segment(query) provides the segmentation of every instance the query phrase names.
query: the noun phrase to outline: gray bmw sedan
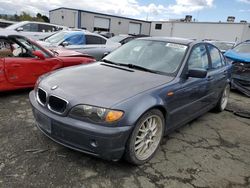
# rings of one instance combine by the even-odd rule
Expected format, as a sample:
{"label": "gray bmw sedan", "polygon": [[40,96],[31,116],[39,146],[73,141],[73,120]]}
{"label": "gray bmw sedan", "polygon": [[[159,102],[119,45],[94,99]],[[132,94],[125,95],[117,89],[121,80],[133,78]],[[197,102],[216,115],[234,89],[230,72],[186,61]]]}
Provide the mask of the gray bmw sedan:
{"label": "gray bmw sedan", "polygon": [[231,66],[225,61],[224,57],[216,47],[206,42],[174,38],[159,38],[153,37],[133,40],[105,57],[102,61],[90,64],[66,68],[43,76],[37,81],[35,89],[29,95],[35,119],[38,127],[43,133],[56,142],[70,148],[99,157],[110,160],[118,160],[123,157],[131,163],[138,165],[143,164],[151,159],[155,154],[163,136],[212,109],[223,111],[227,104],[229,94],[230,70]]}

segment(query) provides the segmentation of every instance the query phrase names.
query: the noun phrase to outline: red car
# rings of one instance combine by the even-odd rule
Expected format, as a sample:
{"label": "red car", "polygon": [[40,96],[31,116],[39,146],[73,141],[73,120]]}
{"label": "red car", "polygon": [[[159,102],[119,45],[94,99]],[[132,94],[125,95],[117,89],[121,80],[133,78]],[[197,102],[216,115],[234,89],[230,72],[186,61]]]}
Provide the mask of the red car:
{"label": "red car", "polygon": [[30,88],[34,86],[36,81],[38,77],[46,73],[60,68],[81,64],[85,64],[90,63],[95,61],[95,59],[89,56],[73,51],[63,49],[50,51],[42,47],[34,41],[30,40],[23,36],[17,35],[4,35],[0,33],[0,92],[3,91],[19,89],[24,88]]}

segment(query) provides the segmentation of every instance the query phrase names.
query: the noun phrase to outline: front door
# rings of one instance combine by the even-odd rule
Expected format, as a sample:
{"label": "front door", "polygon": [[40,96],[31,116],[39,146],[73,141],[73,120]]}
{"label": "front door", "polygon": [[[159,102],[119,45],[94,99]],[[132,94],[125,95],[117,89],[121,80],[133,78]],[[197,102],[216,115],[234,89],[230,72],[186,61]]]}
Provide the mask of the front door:
{"label": "front door", "polygon": [[[204,78],[194,78],[190,77],[188,78],[184,78],[180,80],[179,85],[179,89],[175,93],[174,98],[171,102],[171,109],[174,109],[170,113],[170,120],[172,126],[176,126],[185,122],[194,117],[198,114],[204,109],[210,105],[211,97],[210,91],[211,83],[210,79],[208,77]],[[208,54],[205,45],[200,45],[193,47],[187,63],[188,69],[201,69],[208,70],[209,66]]]}

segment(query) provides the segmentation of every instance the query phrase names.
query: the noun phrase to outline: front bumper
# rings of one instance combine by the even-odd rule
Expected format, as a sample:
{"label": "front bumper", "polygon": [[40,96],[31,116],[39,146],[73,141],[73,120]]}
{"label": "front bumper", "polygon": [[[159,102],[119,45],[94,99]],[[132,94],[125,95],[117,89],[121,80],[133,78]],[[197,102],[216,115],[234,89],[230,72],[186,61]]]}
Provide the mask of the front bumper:
{"label": "front bumper", "polygon": [[32,106],[33,112],[36,122],[38,128],[47,136],[56,142],[65,146],[72,149],[96,156],[104,159],[111,160],[119,160],[122,156],[124,152],[126,143],[132,129],[132,126],[116,127],[107,127],[70,118],[57,115],[51,112],[46,108],[42,107],[36,100],[34,91],[31,91],[29,95],[30,102]]}

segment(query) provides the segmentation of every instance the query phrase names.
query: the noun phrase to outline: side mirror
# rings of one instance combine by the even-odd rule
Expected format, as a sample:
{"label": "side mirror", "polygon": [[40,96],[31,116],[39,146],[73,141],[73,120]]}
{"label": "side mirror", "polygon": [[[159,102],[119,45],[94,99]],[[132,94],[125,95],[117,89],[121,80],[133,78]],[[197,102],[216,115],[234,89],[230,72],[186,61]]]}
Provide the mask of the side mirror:
{"label": "side mirror", "polygon": [[38,51],[33,51],[32,54],[38,58],[42,60],[45,60],[45,56],[42,52],[37,50]]}
{"label": "side mirror", "polygon": [[203,69],[190,69],[188,72],[187,76],[189,77],[200,78],[205,78],[207,75],[207,71]]}
{"label": "side mirror", "polygon": [[22,31],[23,31],[23,27],[19,27],[15,30],[19,32]]}
{"label": "side mirror", "polygon": [[69,42],[65,41],[61,44],[63,47],[70,45],[69,44]]}

